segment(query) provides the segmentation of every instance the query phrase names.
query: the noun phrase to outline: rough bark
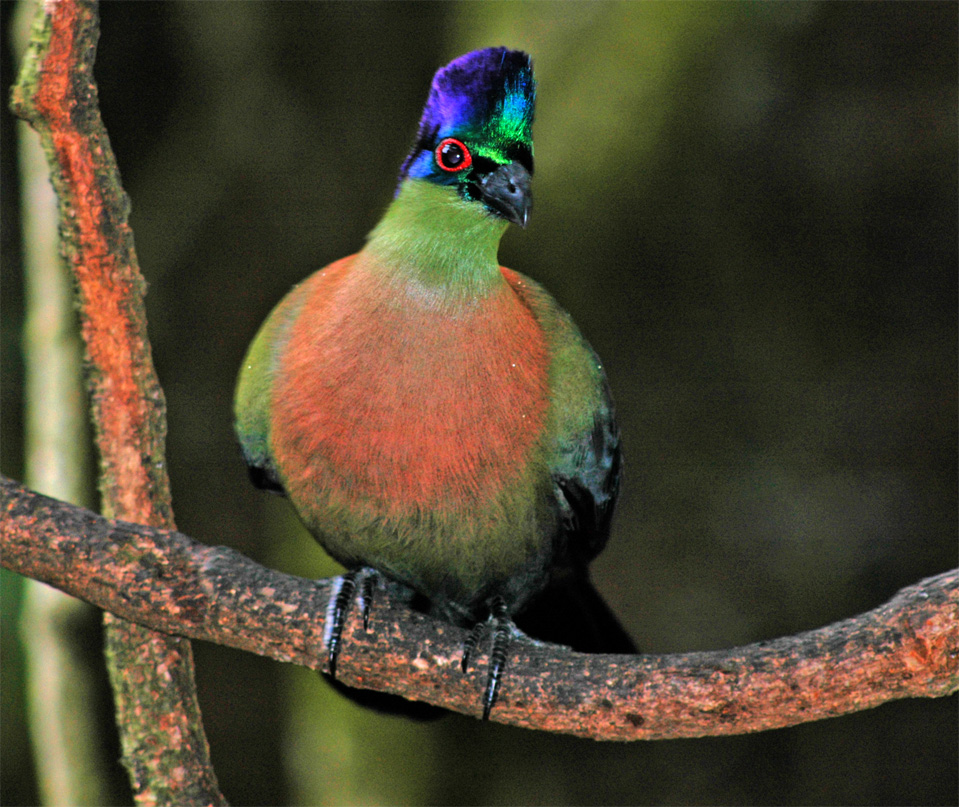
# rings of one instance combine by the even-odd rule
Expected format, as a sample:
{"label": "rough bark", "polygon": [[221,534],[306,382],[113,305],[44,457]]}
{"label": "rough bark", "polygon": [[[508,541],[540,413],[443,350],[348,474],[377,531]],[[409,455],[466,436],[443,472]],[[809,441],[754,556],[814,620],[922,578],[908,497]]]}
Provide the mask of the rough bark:
{"label": "rough bark", "polygon": [[[62,251],[75,276],[96,439],[99,451],[101,504],[104,514],[159,526],[174,527],[164,459],[165,421],[163,397],[152,364],[143,305],[145,285],[138,266],[127,216],[129,205],[99,112],[93,67],[99,30],[97,3],[86,0],[52,0],[38,7],[29,45],[11,101],[14,112],[32,125],[40,136],[58,197]],[[138,803],[221,803],[196,701],[191,648],[187,641],[152,632],[106,615],[107,655],[125,762]]]}
{"label": "rough bark", "polygon": [[[889,602],[869,612],[817,630],[729,650],[668,655],[615,656],[578,654],[559,646],[514,640],[502,689],[491,719],[509,724],[605,740],[661,739],[744,733],[788,726],[862,710],[899,698],[945,696],[959,689],[959,570],[952,570],[902,590]],[[222,644],[317,669],[325,669],[324,625],[332,581],[309,581],[266,569],[229,548],[205,546],[180,533],[103,519],[90,512],[30,492],[9,479],[0,482],[3,565],[158,630]],[[363,631],[361,615],[351,614],[338,664],[338,680],[352,686],[388,692],[478,716],[488,658],[478,653],[466,676],[459,669],[464,631],[400,606],[380,590],[374,601],[370,631]]]}
{"label": "rough bark", "polygon": [[[22,120],[17,127],[17,151],[20,185],[20,215],[25,311],[23,332],[25,481],[32,489],[75,504],[89,506],[91,494],[86,463],[90,447],[79,333],[71,275],[60,255],[57,201],[50,182],[46,158],[36,133]],[[35,580],[24,587],[19,626],[24,663],[27,720],[41,801],[48,805],[107,804],[109,763],[98,739],[96,686],[101,668],[77,639],[93,617],[97,609]],[[26,51],[36,4],[21,0],[8,28],[18,60]]]}

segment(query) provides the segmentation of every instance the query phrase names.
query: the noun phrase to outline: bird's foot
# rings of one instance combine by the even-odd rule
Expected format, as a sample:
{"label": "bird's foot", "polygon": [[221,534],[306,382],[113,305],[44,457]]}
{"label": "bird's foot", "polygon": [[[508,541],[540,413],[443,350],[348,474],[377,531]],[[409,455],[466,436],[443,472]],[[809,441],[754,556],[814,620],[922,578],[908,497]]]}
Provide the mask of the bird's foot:
{"label": "bird's foot", "polygon": [[486,687],[483,698],[483,720],[487,720],[496,701],[506,664],[506,659],[511,639],[514,635],[522,635],[510,619],[505,601],[500,597],[496,597],[491,604],[489,620],[474,625],[464,644],[461,666],[463,672],[466,672],[470,659],[483,635],[489,630],[492,634],[489,666]]}
{"label": "bird's foot", "polygon": [[359,569],[353,570],[335,579],[333,592],[328,603],[324,635],[324,641],[327,648],[329,673],[331,678],[335,678],[337,659],[342,646],[342,632],[351,608],[356,590],[359,585],[359,597],[364,629],[368,631],[373,595],[379,575],[377,571],[368,567]]}

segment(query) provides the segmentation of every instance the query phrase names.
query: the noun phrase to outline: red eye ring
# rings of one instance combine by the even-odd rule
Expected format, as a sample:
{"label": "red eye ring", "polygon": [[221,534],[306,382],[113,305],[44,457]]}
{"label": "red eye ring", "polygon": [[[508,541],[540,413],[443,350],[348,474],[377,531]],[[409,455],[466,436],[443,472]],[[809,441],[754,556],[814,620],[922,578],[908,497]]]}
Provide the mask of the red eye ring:
{"label": "red eye ring", "polygon": [[459,140],[450,137],[444,139],[439,143],[434,152],[437,165],[444,171],[454,173],[464,171],[472,165],[472,156],[466,145]]}

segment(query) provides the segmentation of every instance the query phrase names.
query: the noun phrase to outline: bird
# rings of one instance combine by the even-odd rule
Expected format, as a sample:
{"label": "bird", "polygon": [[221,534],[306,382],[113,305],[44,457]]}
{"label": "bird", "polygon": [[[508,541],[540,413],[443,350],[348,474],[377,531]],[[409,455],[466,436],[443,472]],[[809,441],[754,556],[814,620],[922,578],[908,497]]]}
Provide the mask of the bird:
{"label": "bird", "polygon": [[254,485],[287,496],[310,534],[346,569],[331,600],[325,635],[330,674],[334,678],[345,618],[358,601],[367,627],[374,589],[383,579],[421,603],[424,611],[469,630],[462,656],[463,672],[483,636],[490,636],[490,664],[482,698],[483,718],[487,720],[499,694],[509,645],[516,636],[562,643],[584,652],[633,653],[636,647],[589,580],[588,565],[606,545],[623,467],[620,436],[604,366],[569,316],[539,282],[498,264],[498,245],[509,224],[527,227],[532,207],[533,126],[536,85],[528,53],[494,46],[464,54],[435,72],[411,150],[402,163],[394,196],[360,250],[310,275],[279,302],[257,333],[242,363],[235,394],[235,431]]}

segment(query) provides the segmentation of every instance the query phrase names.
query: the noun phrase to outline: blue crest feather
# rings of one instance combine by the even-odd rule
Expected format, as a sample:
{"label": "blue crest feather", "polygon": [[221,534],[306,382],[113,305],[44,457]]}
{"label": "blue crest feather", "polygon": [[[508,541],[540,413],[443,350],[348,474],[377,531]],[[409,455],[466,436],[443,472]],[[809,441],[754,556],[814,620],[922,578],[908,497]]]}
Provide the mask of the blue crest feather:
{"label": "blue crest feather", "polygon": [[532,150],[532,129],[535,101],[535,84],[530,57],[525,52],[496,47],[471,52],[457,58],[436,72],[419,125],[415,144],[401,167],[400,181],[410,173],[410,167],[422,151],[432,149],[437,141],[445,137],[469,135],[504,151],[512,144],[521,144]]}

